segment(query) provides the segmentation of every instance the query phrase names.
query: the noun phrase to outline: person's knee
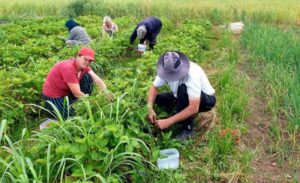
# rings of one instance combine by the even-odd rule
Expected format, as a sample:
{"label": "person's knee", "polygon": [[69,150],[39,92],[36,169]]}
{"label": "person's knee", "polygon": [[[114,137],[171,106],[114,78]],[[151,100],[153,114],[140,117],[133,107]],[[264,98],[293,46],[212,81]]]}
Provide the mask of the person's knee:
{"label": "person's knee", "polygon": [[154,101],[156,105],[161,106],[169,106],[174,104],[175,101],[176,103],[176,99],[173,94],[174,93],[168,92],[164,93],[161,93],[156,96],[155,101]]}
{"label": "person's knee", "polygon": [[86,73],[85,73],[83,77],[83,79],[88,80],[86,81],[92,82],[93,80],[92,81],[92,76],[90,74]]}
{"label": "person's knee", "polygon": [[92,88],[93,80],[90,74],[87,73],[85,74],[84,75],[80,81],[80,88],[83,93],[88,94],[90,95],[92,92]]}
{"label": "person's knee", "polygon": [[212,110],[212,109],[216,104],[216,100],[215,96],[212,96],[208,98],[209,97],[207,97],[201,101],[200,108],[199,112],[206,112]]}

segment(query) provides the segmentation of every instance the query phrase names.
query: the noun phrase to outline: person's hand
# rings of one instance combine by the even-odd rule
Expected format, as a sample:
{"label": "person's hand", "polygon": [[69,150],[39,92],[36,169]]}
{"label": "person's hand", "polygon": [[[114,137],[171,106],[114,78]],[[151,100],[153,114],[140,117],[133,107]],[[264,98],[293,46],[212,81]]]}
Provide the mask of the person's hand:
{"label": "person's hand", "polygon": [[66,38],[62,36],[57,36],[58,38],[59,39],[63,41],[66,41]]}
{"label": "person's hand", "polygon": [[108,91],[106,92],[105,93],[106,97],[109,102],[112,102],[114,99],[114,97],[112,93]]}
{"label": "person's hand", "polygon": [[161,119],[156,121],[155,124],[155,125],[157,128],[162,130],[167,128],[172,125],[172,121],[168,120],[170,119],[168,118],[164,119]]}
{"label": "person's hand", "polygon": [[128,49],[128,51],[133,51],[133,47],[131,46],[129,46]]}
{"label": "person's hand", "polygon": [[148,114],[147,119],[150,123],[155,124],[156,120],[156,114],[152,107],[149,107],[148,110]]}
{"label": "person's hand", "polygon": [[72,41],[70,40],[66,40],[65,42],[67,46],[68,47],[72,47]]}
{"label": "person's hand", "polygon": [[144,54],[144,52],[142,51],[138,51],[137,49],[137,54],[140,56]]}

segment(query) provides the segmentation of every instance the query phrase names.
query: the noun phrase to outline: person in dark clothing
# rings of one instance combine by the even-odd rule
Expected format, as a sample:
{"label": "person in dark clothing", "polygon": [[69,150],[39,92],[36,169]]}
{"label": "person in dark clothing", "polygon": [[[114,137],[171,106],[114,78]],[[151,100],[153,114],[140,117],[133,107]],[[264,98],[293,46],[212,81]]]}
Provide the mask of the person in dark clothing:
{"label": "person in dark clothing", "polygon": [[131,35],[130,40],[130,44],[133,44],[137,36],[140,41],[140,44],[144,44],[146,40],[147,41],[149,42],[149,46],[152,50],[153,49],[155,44],[156,44],[156,38],[160,31],[162,27],[162,21],[157,18],[151,17],[145,19],[138,24]]}

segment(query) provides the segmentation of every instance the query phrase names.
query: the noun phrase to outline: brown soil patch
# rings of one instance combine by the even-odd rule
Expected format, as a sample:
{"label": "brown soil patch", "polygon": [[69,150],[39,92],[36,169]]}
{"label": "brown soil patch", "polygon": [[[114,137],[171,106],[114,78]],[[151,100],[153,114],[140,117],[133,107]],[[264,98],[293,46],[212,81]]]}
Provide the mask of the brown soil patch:
{"label": "brown soil patch", "polygon": [[[251,164],[252,171],[249,178],[250,182],[262,183],[285,182],[293,182],[292,176],[300,172],[299,170],[296,170],[290,167],[289,161],[282,157],[283,153],[281,152],[276,152],[275,148],[277,141],[270,136],[270,123],[272,115],[267,109],[267,101],[258,96],[257,95],[257,89],[261,86],[256,86],[255,83],[262,84],[259,80],[254,73],[247,72],[247,76],[249,77],[249,83],[247,90],[250,98],[249,103],[247,109],[250,114],[246,121],[248,128],[248,133],[242,136],[241,141],[246,147],[247,151],[256,151],[255,156]],[[286,128],[287,119],[282,114],[278,114],[277,119],[279,125],[281,130]],[[246,65],[240,65],[239,72],[243,72],[246,73],[245,69]],[[282,141],[288,141],[290,137],[289,135],[283,135]],[[297,156],[297,153],[294,154]]]}

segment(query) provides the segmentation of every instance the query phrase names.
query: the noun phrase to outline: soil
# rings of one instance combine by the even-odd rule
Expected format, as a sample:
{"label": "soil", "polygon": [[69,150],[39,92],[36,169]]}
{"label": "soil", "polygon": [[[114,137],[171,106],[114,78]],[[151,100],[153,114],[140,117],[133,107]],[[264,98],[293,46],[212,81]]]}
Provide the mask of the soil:
{"label": "soil", "polygon": [[[258,183],[279,182],[294,182],[293,176],[298,174],[298,178],[300,175],[300,168],[296,169],[291,167],[288,159],[292,157],[284,157],[285,155],[281,152],[275,150],[277,140],[270,136],[270,123],[272,115],[267,108],[267,101],[257,95],[257,88],[261,87],[254,84],[249,84],[247,90],[250,98],[249,103],[247,108],[250,116],[246,119],[246,123],[248,127],[248,132],[241,137],[241,141],[246,147],[248,151],[256,151],[255,156],[251,164],[252,171],[250,174],[249,181]],[[259,83],[259,80],[254,73],[251,73],[246,69],[245,60],[243,62],[239,67],[239,72],[245,73],[249,78],[249,83]],[[278,114],[277,119],[279,125],[281,130],[286,128],[287,120],[283,114]],[[280,142],[281,144],[286,143],[290,140],[290,135],[282,135],[283,137]],[[244,55],[242,52],[242,59],[244,59]],[[294,155],[297,156],[297,153]],[[284,134],[284,130],[282,133]]]}

